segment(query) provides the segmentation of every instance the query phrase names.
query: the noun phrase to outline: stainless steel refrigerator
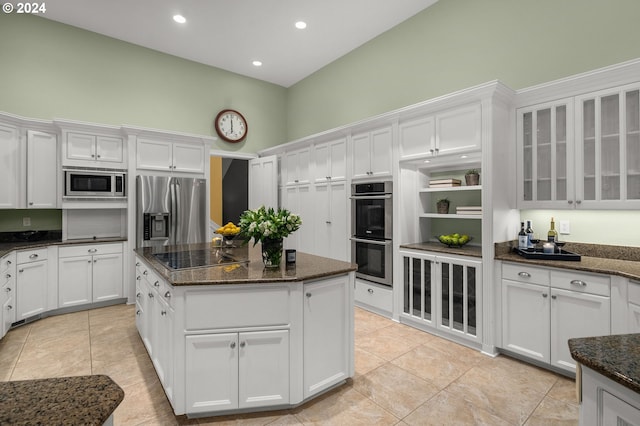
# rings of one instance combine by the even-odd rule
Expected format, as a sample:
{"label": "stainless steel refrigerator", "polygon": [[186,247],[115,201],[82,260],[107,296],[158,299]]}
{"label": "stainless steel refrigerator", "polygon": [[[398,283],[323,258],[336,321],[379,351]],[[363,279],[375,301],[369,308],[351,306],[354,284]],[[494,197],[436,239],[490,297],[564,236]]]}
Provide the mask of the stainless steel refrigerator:
{"label": "stainless steel refrigerator", "polygon": [[136,182],[137,188],[137,210],[136,223],[137,247],[205,242],[207,238],[206,197],[207,186],[205,179],[183,178],[160,176],[137,176]]}

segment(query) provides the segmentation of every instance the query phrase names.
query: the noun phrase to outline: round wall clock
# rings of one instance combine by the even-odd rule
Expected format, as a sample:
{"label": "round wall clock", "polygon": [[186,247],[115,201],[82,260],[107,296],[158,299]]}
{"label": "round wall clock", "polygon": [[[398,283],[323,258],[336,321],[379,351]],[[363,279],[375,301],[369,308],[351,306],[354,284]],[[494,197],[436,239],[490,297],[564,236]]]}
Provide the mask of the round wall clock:
{"label": "round wall clock", "polygon": [[233,143],[239,142],[246,138],[248,130],[248,126],[246,120],[240,112],[230,109],[226,109],[219,112],[215,120],[215,129],[218,135],[225,141]]}

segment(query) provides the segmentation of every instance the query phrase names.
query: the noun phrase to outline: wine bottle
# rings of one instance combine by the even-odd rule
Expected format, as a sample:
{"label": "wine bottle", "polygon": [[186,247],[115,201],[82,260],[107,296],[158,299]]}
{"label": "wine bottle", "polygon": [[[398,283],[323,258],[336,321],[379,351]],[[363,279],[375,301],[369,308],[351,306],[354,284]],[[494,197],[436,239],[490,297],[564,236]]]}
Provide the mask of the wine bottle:
{"label": "wine bottle", "polygon": [[534,244],[532,240],[534,239],[534,234],[533,230],[531,226],[531,221],[527,221],[527,226],[525,232],[527,235],[527,247],[529,248],[533,248]]}
{"label": "wine bottle", "polygon": [[520,231],[518,235],[518,248],[523,250],[527,249],[527,235],[525,232],[524,222],[521,222],[521,227]]}
{"label": "wine bottle", "polygon": [[549,242],[553,242],[557,241],[558,232],[555,230],[555,224],[553,216],[551,219],[550,228],[547,235],[548,236],[548,240]]}

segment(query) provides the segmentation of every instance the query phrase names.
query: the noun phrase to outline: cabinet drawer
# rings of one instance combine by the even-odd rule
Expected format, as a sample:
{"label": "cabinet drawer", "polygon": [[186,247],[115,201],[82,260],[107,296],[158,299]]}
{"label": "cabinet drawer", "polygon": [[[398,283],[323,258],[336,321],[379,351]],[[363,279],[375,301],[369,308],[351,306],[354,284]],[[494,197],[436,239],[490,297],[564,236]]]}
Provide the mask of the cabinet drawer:
{"label": "cabinet drawer", "polygon": [[119,243],[111,243],[107,244],[76,245],[59,247],[59,257],[74,257],[88,255],[111,254],[122,252],[122,245]]}
{"label": "cabinet drawer", "polygon": [[185,303],[186,329],[191,330],[234,328],[260,326],[288,325],[290,321],[289,315],[290,293],[288,286],[258,287],[247,285],[245,289],[238,285],[227,289],[213,289],[201,291],[195,290],[188,290],[185,295]]}
{"label": "cabinet drawer", "polygon": [[503,263],[502,270],[502,278],[514,281],[539,284],[542,285],[549,285],[550,281],[549,273],[549,269],[535,267],[523,264],[517,264]]}
{"label": "cabinet drawer", "polygon": [[609,276],[578,273],[571,271],[565,271],[553,270],[551,273],[551,286],[557,288],[568,290],[605,296],[610,296],[610,278]]}
{"label": "cabinet drawer", "polygon": [[46,247],[41,249],[30,250],[18,251],[17,254],[16,263],[20,264],[43,260],[47,260],[47,253],[48,251]]}
{"label": "cabinet drawer", "polygon": [[392,292],[391,288],[385,288],[357,280],[356,279],[354,295],[355,300],[386,312],[392,312]]}
{"label": "cabinet drawer", "polygon": [[640,305],[640,282],[632,281],[630,279],[628,287],[628,301],[637,305]]}

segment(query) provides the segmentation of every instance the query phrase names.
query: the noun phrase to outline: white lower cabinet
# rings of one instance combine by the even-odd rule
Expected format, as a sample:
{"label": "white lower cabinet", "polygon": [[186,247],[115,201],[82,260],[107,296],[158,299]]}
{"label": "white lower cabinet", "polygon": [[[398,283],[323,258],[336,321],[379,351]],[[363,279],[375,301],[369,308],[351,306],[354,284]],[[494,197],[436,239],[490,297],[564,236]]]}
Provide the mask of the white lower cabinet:
{"label": "white lower cabinet", "polygon": [[403,308],[400,318],[408,323],[433,327],[454,337],[481,344],[482,299],[482,260],[460,256],[444,255],[423,251],[400,250],[404,272],[402,292]]}
{"label": "white lower cabinet", "polygon": [[265,331],[186,336],[186,390],[187,412],[195,413],[244,408],[269,406],[289,403],[289,330]]}
{"label": "white lower cabinet", "polygon": [[15,300],[16,266],[15,253],[11,252],[0,259],[0,283],[2,283],[0,290],[0,307],[2,310],[0,313],[1,327],[0,334],[0,338],[4,337],[4,336],[15,321],[16,312],[15,305]]}
{"label": "white lower cabinet", "polygon": [[611,331],[610,278],[606,276],[518,264],[506,264],[502,265],[502,347],[510,351],[570,372],[575,372],[575,361],[571,358],[567,342],[570,338],[609,335]]}
{"label": "white lower cabinet", "polygon": [[349,300],[349,283],[346,277],[339,277],[304,284],[304,308],[303,312],[304,324],[304,395],[305,399],[322,391],[350,377],[350,363],[348,354],[352,352],[353,336],[344,325],[349,323],[349,316],[353,316]]}
{"label": "white lower cabinet", "polygon": [[59,247],[59,264],[58,287],[59,307],[64,307],[115,299],[123,297],[123,273],[122,244],[101,244],[63,247]]}
{"label": "white lower cabinet", "polygon": [[590,426],[602,425],[635,426],[640,425],[640,394],[629,388],[585,366],[581,366],[580,375],[581,397],[579,419],[579,425]]}
{"label": "white lower cabinet", "polygon": [[629,280],[628,285],[627,314],[627,329],[629,333],[640,333],[640,282]]}
{"label": "white lower cabinet", "polygon": [[47,253],[47,249],[26,250],[17,252],[16,300],[17,302],[16,321],[24,320],[32,316],[40,314],[47,310],[48,270]]}
{"label": "white lower cabinet", "polygon": [[354,294],[355,301],[358,306],[385,316],[391,316],[393,311],[393,292],[392,287],[367,281],[356,279]]}

